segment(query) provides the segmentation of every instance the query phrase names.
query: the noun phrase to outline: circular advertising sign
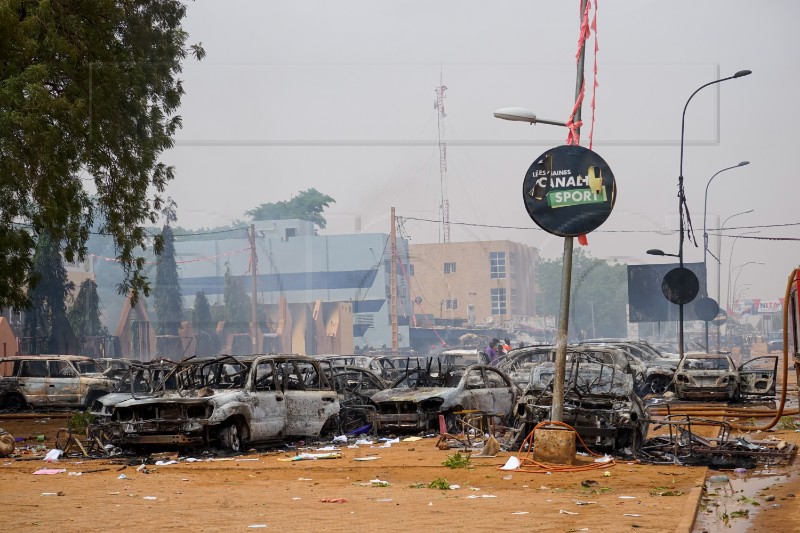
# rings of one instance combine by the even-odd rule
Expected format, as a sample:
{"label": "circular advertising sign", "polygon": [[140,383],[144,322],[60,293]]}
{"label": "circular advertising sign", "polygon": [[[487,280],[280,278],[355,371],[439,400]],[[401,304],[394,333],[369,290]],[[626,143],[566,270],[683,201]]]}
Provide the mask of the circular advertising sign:
{"label": "circular advertising sign", "polygon": [[681,267],[676,267],[669,271],[665,276],[662,282],[662,291],[667,300],[676,305],[682,305],[690,303],[697,295],[699,291],[699,281],[694,272],[687,268]]}
{"label": "circular advertising sign", "polygon": [[546,151],[533,162],[526,173],[523,184],[523,196],[527,212],[533,221],[545,231],[562,237],[573,237],[589,233],[603,224],[613,209],[616,193],[616,186],[613,174],[607,163],[596,153],[579,145],[563,145]]}

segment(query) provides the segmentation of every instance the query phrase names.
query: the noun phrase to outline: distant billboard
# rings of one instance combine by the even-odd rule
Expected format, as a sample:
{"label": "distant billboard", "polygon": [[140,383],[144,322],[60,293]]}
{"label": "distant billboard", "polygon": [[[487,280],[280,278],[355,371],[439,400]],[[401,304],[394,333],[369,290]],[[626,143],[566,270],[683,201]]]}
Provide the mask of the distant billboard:
{"label": "distant billboard", "polygon": [[[629,322],[666,322],[679,320],[679,306],[668,301],[662,292],[662,282],[666,274],[671,270],[678,267],[677,263],[670,264],[636,265],[627,265],[628,284]],[[694,306],[698,299],[702,297],[703,289],[706,285],[705,269],[703,263],[684,263],[684,267],[695,273],[698,279],[701,290],[697,297],[690,303],[684,305],[684,321],[699,320],[696,316]]]}

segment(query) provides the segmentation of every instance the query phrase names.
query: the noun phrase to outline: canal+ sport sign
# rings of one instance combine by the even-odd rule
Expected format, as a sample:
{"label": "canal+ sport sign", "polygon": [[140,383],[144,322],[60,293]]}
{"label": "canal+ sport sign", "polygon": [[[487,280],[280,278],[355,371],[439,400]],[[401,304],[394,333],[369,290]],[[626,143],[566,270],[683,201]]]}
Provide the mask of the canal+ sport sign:
{"label": "canal+ sport sign", "polygon": [[597,153],[578,145],[564,145],[550,149],[534,160],[526,173],[523,184],[523,196],[527,212],[533,221],[545,231],[562,237],[574,237],[588,233],[599,227],[609,216],[615,203],[616,189],[614,177],[607,163]]}

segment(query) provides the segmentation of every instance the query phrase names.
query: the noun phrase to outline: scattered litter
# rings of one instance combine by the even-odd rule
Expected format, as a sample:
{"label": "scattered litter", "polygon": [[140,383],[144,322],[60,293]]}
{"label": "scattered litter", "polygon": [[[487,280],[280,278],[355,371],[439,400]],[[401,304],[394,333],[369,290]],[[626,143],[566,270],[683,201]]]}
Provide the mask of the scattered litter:
{"label": "scattered litter", "polygon": [[56,449],[55,448],[48,451],[44,458],[44,461],[50,463],[57,462],[62,454],[62,450]]}
{"label": "scattered litter", "polygon": [[588,479],[581,482],[581,485],[584,487],[596,486],[600,484],[597,481],[589,479]]}
{"label": "scattered litter", "polygon": [[297,501],[297,500],[301,500],[303,498],[297,497],[293,497],[292,500]]}
{"label": "scattered litter", "polygon": [[146,464],[143,463],[136,468],[136,471],[139,472],[146,471],[147,469],[147,468]]}
{"label": "scattered litter", "polygon": [[110,492],[106,494],[110,495],[118,495],[121,493],[118,491],[114,492]]}
{"label": "scattered litter", "polygon": [[60,492],[45,492],[40,495],[44,496],[63,496],[66,494],[62,491],[58,491]]}
{"label": "scattered litter", "polygon": [[415,442],[423,439],[421,438],[423,437],[415,436],[411,436],[406,438],[405,439],[404,437],[403,442]]}
{"label": "scattered litter", "polygon": [[470,487],[469,490],[474,491],[480,491],[481,489],[477,487]]}
{"label": "scattered litter", "polygon": [[725,475],[715,475],[709,477],[708,480],[709,483],[725,483],[729,482],[729,478]]}
{"label": "scattered litter", "polygon": [[353,458],[353,460],[358,461],[368,461],[380,459],[380,456],[368,456],[364,457],[357,457]]}
{"label": "scattered litter", "polygon": [[514,456],[510,456],[504,465],[499,469],[504,470],[515,470],[519,468],[521,464],[521,462],[518,457]]}
{"label": "scattered litter", "polygon": [[378,479],[374,479],[369,482],[374,486],[378,486],[385,487],[389,486],[389,482],[387,481],[382,480]]}
{"label": "scattered litter", "polygon": [[559,512],[559,514],[576,515],[577,515],[580,513],[568,511],[563,509],[562,508]]}
{"label": "scattered litter", "polygon": [[734,468],[734,473],[739,477],[744,477],[747,473],[747,469],[743,468],[736,468],[735,470]]}
{"label": "scattered litter", "polygon": [[146,500],[152,500],[150,501],[157,500],[157,497],[153,496],[143,496],[142,498]]}
{"label": "scattered litter", "polygon": [[319,500],[322,503],[347,503],[348,501],[347,499],[343,498],[327,498]]}
{"label": "scattered litter", "polygon": [[33,475],[53,475],[66,472],[68,470],[66,469],[53,469],[43,468],[33,472]]}
{"label": "scattered litter", "polygon": [[117,479],[119,479],[123,480],[130,479],[124,474],[120,474]]}
{"label": "scattered litter", "polygon": [[299,480],[297,481],[311,481],[314,479],[310,478],[305,478],[301,477],[297,479]]}
{"label": "scattered litter", "polygon": [[340,448],[333,446],[324,446],[326,447],[322,447],[315,449],[318,451],[338,451],[341,449]]}
{"label": "scattered litter", "polygon": [[164,466],[169,465],[176,464],[179,462],[175,460],[166,460],[168,461],[158,460],[160,461],[156,461],[155,465],[158,466]]}
{"label": "scattered litter", "polygon": [[460,485],[456,484],[452,484],[447,487],[451,490],[457,490],[461,488]]}
{"label": "scattered litter", "polygon": [[68,472],[67,476],[80,476],[84,473],[82,472]]}
{"label": "scattered litter", "polygon": [[488,494],[484,494],[482,495],[470,495],[465,498],[469,499],[488,498],[494,498],[498,497],[496,495]]}
{"label": "scattered litter", "polygon": [[611,477],[612,475],[610,471],[604,471],[603,473],[603,477]]}
{"label": "scattered litter", "polygon": [[510,480],[514,477],[510,474],[509,475],[503,476],[502,479],[505,480]]}
{"label": "scattered litter", "polygon": [[309,460],[331,459],[335,459],[342,458],[342,453],[331,452],[333,453],[322,453],[318,454],[306,453],[301,453],[293,457],[289,458],[278,458],[278,461],[283,461],[287,462]]}
{"label": "scattered litter", "polygon": [[370,446],[374,444],[374,442],[368,439],[359,439],[355,441],[355,445],[365,445]]}
{"label": "scattered litter", "polygon": [[624,495],[617,497],[620,499],[636,499],[636,497],[635,496],[631,496]]}
{"label": "scattered litter", "polygon": [[185,459],[185,462],[193,463],[194,462],[199,462],[202,460],[197,458],[191,457]]}
{"label": "scattered litter", "polygon": [[381,499],[377,499],[374,501],[379,502],[391,502],[394,500],[391,498],[383,498]]}
{"label": "scattered litter", "polygon": [[347,442],[347,436],[345,435],[338,435],[340,436],[336,436],[332,439],[333,441],[334,442]]}
{"label": "scattered litter", "polygon": [[593,501],[583,501],[577,500],[576,499],[575,504],[581,506],[586,505],[597,504],[597,502]]}
{"label": "scattered litter", "polygon": [[608,463],[613,461],[613,457],[610,456],[606,454],[607,455],[605,455],[594,460],[595,463]]}
{"label": "scattered litter", "polygon": [[518,511],[510,513],[513,515],[526,515],[530,513],[526,511],[525,511]]}
{"label": "scattered litter", "polygon": [[639,517],[643,516],[640,514],[626,513],[622,515],[626,517]]}
{"label": "scattered litter", "polygon": [[266,524],[251,524],[253,525],[249,525],[246,527],[255,529],[258,528],[266,528],[269,526]]}

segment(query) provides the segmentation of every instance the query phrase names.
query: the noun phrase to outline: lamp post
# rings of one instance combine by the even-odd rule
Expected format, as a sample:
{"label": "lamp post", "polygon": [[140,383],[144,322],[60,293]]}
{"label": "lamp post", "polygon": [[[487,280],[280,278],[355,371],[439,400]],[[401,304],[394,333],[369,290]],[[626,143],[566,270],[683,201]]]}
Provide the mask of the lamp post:
{"label": "lamp post", "polygon": [[[725,171],[749,165],[749,161],[743,161],[733,166],[724,168],[715,173],[708,181],[705,189],[704,204],[703,229],[704,255],[703,254],[704,273],[706,278],[703,286],[704,296],[708,298],[708,274],[707,265],[708,243],[708,234],[706,228],[707,213],[708,191],[710,185],[716,176]],[[704,321],[705,343],[706,353],[709,349],[708,320]],[[718,299],[716,303],[720,303]]]}
{"label": "lamp post", "polygon": [[[568,333],[570,302],[573,247],[573,237],[564,237],[564,247],[562,259],[562,277],[556,346],[555,371],[553,381],[553,388],[550,419],[555,422],[563,422],[563,415],[565,388],[566,364],[566,349]],[[528,109],[516,107],[509,107],[496,110],[494,116],[500,119],[512,121],[527,122],[531,124],[539,123],[567,127],[567,123],[551,120],[541,119]],[[583,66],[581,61],[579,68],[579,90],[582,79]],[[581,110],[579,106],[573,119],[577,122],[580,118]]]}
{"label": "lamp post", "polygon": [[[686,102],[683,111],[681,125],[680,158],[678,185],[679,217],[679,267],[683,268],[684,217],[684,209],[688,217],[688,209],[686,206],[686,202],[683,183],[684,179],[683,174],[683,163],[685,128],[685,121],[686,111],[691,100],[699,91],[708,86],[720,83],[729,80],[747,76],[753,72],[749,70],[741,70],[731,76],[709,82],[701,86],[692,93]],[[684,353],[684,341],[683,304],[679,304],[679,353],[682,360]]]}
{"label": "lamp post", "polygon": [[[678,256],[680,255],[667,253],[659,249],[650,249],[645,252],[649,255],[659,256],[680,257]],[[681,324],[682,322],[682,314],[681,316]],[[679,352],[682,353],[681,349]],[[660,336],[660,331],[659,334]]]}
{"label": "lamp post", "polygon": [[[721,303],[721,254],[722,248],[721,246],[722,238],[719,234],[717,242],[718,243],[717,254],[715,258],[717,262],[717,301]],[[719,227],[719,232],[723,231],[727,222],[733,218],[740,215],[751,213],[755,210],[749,208],[748,210],[736,213],[727,217]],[[721,347],[721,326],[717,326],[717,331],[716,346],[718,352]]]}
{"label": "lamp post", "polygon": [[[727,284],[726,299],[726,305],[729,310],[732,304],[730,297],[731,282],[732,270],[732,260],[733,254],[735,247],[736,242],[742,237],[746,235],[756,234],[761,232],[757,230],[755,231],[745,232],[739,235],[735,236],[731,244],[731,248],[729,256],[729,268]],[[736,267],[737,268],[744,266],[744,264]]]}

